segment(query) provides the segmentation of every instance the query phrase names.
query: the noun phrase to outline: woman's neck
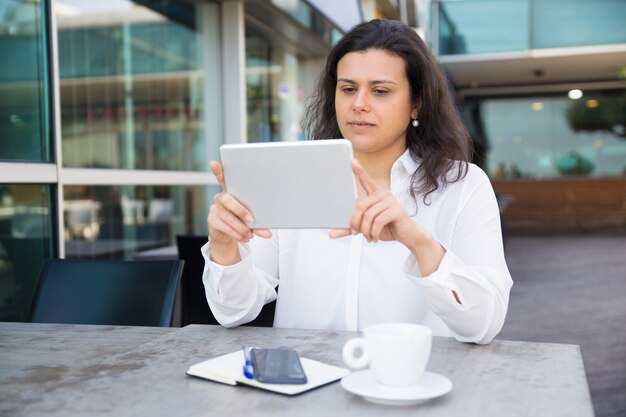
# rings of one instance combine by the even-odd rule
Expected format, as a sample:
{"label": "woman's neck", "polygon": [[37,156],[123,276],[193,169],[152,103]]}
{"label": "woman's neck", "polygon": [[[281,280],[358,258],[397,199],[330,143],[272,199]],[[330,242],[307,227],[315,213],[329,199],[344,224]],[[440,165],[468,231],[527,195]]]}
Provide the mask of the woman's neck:
{"label": "woman's neck", "polygon": [[390,180],[391,168],[398,158],[403,154],[406,149],[402,149],[395,152],[382,155],[378,153],[364,153],[354,152],[355,157],[380,188],[385,189],[390,189]]}

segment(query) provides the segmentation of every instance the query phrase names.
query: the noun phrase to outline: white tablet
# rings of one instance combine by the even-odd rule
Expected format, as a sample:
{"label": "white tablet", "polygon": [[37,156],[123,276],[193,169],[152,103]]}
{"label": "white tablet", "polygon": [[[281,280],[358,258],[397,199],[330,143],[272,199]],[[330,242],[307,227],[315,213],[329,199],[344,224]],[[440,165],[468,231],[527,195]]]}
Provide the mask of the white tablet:
{"label": "white tablet", "polygon": [[220,151],[227,191],[234,196],[251,211],[255,219],[250,227],[254,228],[347,228],[356,198],[356,190],[355,179],[351,168],[352,148],[351,143],[344,139],[330,139],[325,140],[224,145],[220,147]]}

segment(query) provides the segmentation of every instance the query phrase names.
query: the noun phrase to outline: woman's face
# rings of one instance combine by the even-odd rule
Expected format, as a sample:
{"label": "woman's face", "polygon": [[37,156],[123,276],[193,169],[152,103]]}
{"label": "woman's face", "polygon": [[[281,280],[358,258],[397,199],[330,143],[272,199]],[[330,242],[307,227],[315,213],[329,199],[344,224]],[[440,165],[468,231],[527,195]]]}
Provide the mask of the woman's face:
{"label": "woman's face", "polygon": [[374,156],[383,155],[395,160],[406,150],[406,133],[412,118],[417,117],[418,108],[411,103],[409,83],[406,76],[404,60],[398,56],[383,50],[370,49],[365,51],[348,53],[339,60],[337,67],[337,81],[335,99],[335,108],[338,124],[342,135],[351,141],[356,156]]}

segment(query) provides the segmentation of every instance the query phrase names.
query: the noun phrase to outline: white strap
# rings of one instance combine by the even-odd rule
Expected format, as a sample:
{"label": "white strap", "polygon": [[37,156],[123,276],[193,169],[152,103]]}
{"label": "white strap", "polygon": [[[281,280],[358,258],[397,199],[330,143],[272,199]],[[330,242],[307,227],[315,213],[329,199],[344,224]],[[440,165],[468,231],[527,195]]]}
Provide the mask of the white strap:
{"label": "white strap", "polygon": [[358,306],[359,284],[359,278],[362,253],[362,248],[364,239],[362,233],[351,237],[350,251],[348,263],[348,268],[346,284],[346,330],[351,331],[358,331]]}

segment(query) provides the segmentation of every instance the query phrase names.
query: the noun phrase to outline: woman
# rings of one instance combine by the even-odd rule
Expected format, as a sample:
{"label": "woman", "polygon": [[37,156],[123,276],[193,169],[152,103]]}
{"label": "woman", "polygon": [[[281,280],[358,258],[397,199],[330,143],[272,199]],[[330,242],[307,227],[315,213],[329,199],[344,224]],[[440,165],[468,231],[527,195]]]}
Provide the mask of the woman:
{"label": "woman", "polygon": [[347,230],[250,230],[251,213],[224,189],[222,167],[214,161],[211,166],[224,191],[216,196],[208,217],[209,243],[202,248],[206,263],[203,278],[209,305],[220,323],[232,327],[255,319],[264,304],[277,298],[276,286],[280,284],[274,323],[276,327],[358,330],[370,324],[382,322],[414,322],[430,326],[436,335],[450,335],[467,342],[487,343],[501,330],[507,310],[511,279],[504,258],[498,208],[494,193],[486,174],[469,162],[472,144],[449,97],[446,82],[434,57],[412,29],[396,21],[375,20],[355,26],[332,50],[307,114],[304,127],[310,139],[347,138],[352,142],[355,159],[352,166],[358,183],[358,199]]}

